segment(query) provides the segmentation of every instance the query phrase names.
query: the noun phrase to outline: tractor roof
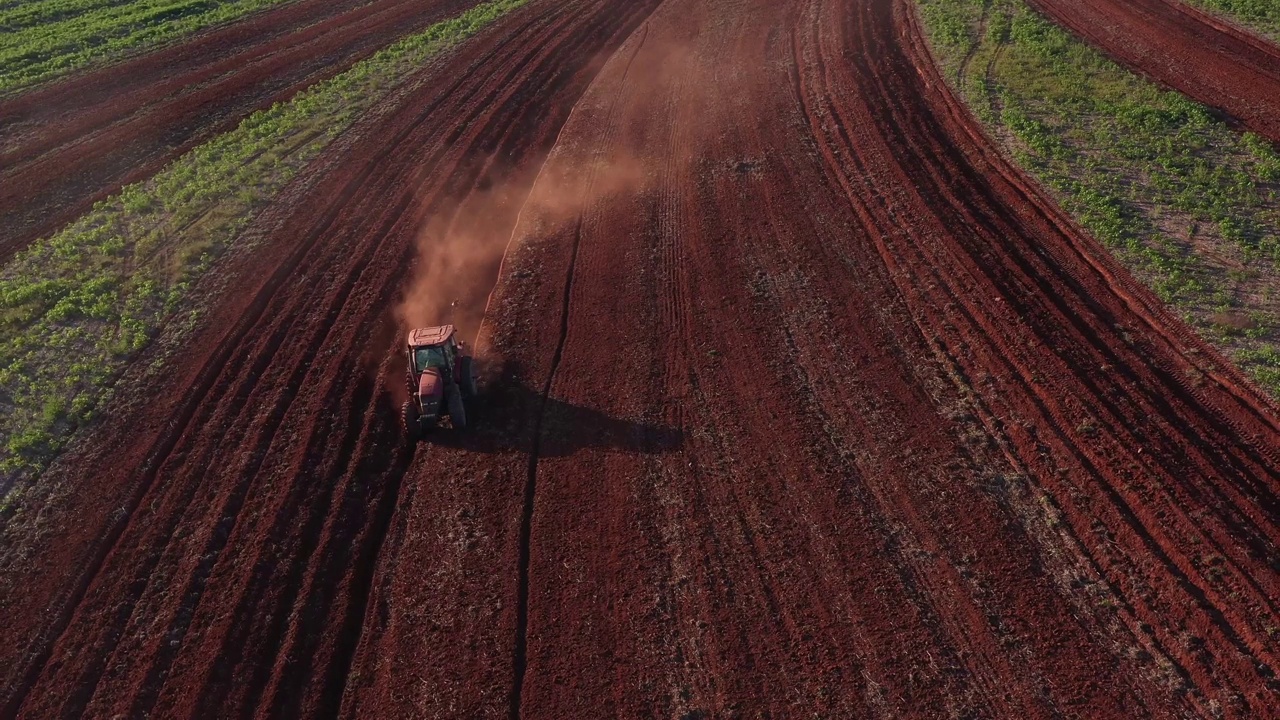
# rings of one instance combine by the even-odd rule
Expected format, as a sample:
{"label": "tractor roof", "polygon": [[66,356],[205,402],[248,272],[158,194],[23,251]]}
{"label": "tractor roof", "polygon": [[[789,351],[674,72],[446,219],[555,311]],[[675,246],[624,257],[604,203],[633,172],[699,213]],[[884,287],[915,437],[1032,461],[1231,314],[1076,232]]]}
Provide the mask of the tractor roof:
{"label": "tractor roof", "polygon": [[411,330],[408,336],[408,345],[411,347],[417,347],[441,344],[448,340],[454,332],[454,325],[449,325],[421,328]]}

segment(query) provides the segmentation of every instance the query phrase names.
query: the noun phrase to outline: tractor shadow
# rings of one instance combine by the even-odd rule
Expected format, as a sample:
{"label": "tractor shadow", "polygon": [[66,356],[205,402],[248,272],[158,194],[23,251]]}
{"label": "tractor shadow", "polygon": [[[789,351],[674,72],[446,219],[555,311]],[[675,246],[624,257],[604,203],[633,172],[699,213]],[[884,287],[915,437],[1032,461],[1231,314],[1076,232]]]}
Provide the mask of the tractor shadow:
{"label": "tractor shadow", "polygon": [[596,409],[551,398],[543,398],[541,390],[529,387],[507,366],[501,374],[482,383],[479,396],[472,400],[468,408],[469,428],[459,432],[446,427],[433,431],[424,438],[424,443],[485,453],[521,452],[534,453],[541,457],[565,457],[587,448],[620,450],[629,453],[651,455],[675,452],[683,446],[684,434],[679,428],[618,418]]}

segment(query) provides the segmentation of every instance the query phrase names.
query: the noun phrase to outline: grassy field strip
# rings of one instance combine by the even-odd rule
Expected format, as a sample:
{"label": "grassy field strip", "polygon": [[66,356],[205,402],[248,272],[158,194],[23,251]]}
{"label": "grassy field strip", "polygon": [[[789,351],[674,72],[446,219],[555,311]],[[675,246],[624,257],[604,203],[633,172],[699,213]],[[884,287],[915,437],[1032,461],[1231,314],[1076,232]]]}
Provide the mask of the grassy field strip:
{"label": "grassy field strip", "polygon": [[286,0],[35,0],[0,8],[0,94],[11,92],[68,72],[139,49],[158,44],[215,24],[226,22]]}
{"label": "grassy field strip", "polygon": [[1034,12],[1020,0],[919,0],[922,18],[943,71],[1006,151],[1055,195],[1059,202],[1165,301],[1273,395],[1280,398],[1280,154],[1258,136],[1234,132],[1200,105],[1131,74]]}
{"label": "grassy field strip", "polygon": [[428,60],[527,0],[492,0],[393,45],[335,77],[310,88],[291,101],[251,115],[234,130],[190,151],[148,181],[127,187],[58,234],[33,245],[0,270],[0,492],[12,487],[22,478],[30,479],[53,458],[74,430],[92,418],[111,396],[113,380],[125,365],[178,310],[187,291],[259,211],[338,134]]}
{"label": "grassy field strip", "polygon": [[129,4],[134,0],[35,0],[37,1],[0,6],[0,30],[11,33],[27,27],[69,19],[108,7]]}
{"label": "grassy field strip", "polygon": [[1188,4],[1210,12],[1251,30],[1273,41],[1280,42],[1280,3],[1275,0],[1181,0]]}

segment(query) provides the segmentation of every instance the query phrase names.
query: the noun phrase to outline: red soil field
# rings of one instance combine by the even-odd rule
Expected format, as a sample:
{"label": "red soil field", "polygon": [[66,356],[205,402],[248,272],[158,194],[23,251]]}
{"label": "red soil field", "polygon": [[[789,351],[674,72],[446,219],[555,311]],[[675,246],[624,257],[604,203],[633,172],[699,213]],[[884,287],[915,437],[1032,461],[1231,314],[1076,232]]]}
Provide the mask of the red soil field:
{"label": "red soil field", "polygon": [[1173,0],[1028,0],[1030,5],[1100,49],[1118,63],[1224,113],[1233,123],[1280,143],[1280,48],[1244,30],[1202,11]]}
{"label": "red soil field", "polygon": [[39,237],[53,233],[126,184],[148,178],[171,159],[217,133],[230,129],[252,112],[287,99],[312,83],[336,74],[389,43],[475,4],[472,0],[303,0],[285,4],[232,24],[209,30],[176,45],[135,57],[0,100],[0,263]]}
{"label": "red soil field", "polygon": [[[1168,312],[999,154],[936,73],[907,0],[534,1],[469,42],[348,132],[249,231],[270,241],[205,282],[213,310],[179,362],[124,399],[31,489],[0,540],[0,705],[5,716],[606,717],[1267,717],[1276,693],[1280,415],[1233,368]],[[453,263],[459,317],[490,368],[472,429],[406,447],[397,428],[401,299],[430,302],[431,263]]]}

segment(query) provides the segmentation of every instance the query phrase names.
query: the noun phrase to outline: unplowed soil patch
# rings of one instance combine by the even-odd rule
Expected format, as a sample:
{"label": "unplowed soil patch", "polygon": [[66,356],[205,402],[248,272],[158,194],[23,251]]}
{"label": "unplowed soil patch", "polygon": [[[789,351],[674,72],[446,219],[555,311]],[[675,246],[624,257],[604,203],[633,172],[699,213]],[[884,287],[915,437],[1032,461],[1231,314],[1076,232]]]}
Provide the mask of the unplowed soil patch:
{"label": "unplowed soil patch", "polygon": [[[937,75],[906,1],[581,0],[531,3],[476,38],[354,129],[253,230],[272,238],[261,255],[246,260],[187,354],[142,403],[121,400],[110,420],[61,460],[37,487],[40,511],[13,516],[4,528],[0,665],[7,712],[30,717],[79,714],[400,717],[1264,717],[1277,690],[1278,413],[1001,156]],[[469,336],[492,288],[478,336],[489,377],[466,434],[441,430],[414,447],[398,439],[400,303],[432,275],[431,240],[496,234],[506,258],[457,265],[475,283],[458,313]]]}

